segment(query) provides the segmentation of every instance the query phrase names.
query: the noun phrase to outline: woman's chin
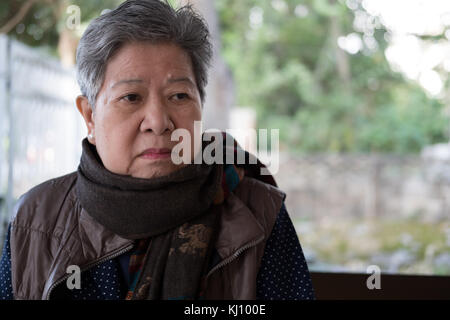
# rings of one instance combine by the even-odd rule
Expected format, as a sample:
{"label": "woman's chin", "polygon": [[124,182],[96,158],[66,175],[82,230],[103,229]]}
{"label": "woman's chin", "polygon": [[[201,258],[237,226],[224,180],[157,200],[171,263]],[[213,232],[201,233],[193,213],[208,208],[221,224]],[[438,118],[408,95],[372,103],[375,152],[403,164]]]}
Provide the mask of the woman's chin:
{"label": "woman's chin", "polygon": [[172,163],[166,163],[163,165],[158,165],[156,164],[150,168],[141,168],[141,169],[131,173],[131,176],[134,177],[138,178],[147,179],[155,178],[165,176],[180,169],[186,165],[176,165]]}

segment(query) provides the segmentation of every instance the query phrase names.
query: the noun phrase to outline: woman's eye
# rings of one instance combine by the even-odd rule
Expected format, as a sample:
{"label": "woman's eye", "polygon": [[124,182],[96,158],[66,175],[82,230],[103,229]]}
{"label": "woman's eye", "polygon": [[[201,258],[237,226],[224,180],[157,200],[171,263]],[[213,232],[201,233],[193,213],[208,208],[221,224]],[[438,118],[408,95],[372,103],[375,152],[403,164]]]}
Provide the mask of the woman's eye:
{"label": "woman's eye", "polygon": [[178,93],[173,96],[176,100],[181,100],[189,98],[189,95],[185,93]]}
{"label": "woman's eye", "polygon": [[133,103],[139,101],[139,95],[137,94],[129,94],[121,98],[129,102]]}

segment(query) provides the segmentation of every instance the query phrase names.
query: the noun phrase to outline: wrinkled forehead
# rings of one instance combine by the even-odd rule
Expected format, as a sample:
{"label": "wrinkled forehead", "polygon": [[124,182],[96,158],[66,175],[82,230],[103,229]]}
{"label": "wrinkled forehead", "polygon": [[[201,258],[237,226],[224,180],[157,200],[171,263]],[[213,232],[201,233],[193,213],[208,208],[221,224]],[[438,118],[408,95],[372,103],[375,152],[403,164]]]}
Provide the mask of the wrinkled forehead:
{"label": "wrinkled forehead", "polygon": [[145,84],[157,83],[162,84],[168,84],[177,83],[195,87],[196,83],[191,61],[189,55],[181,48],[175,44],[165,43],[160,44],[146,43],[129,43],[120,48],[116,54],[107,62],[103,87],[110,89],[116,88],[122,85]]}

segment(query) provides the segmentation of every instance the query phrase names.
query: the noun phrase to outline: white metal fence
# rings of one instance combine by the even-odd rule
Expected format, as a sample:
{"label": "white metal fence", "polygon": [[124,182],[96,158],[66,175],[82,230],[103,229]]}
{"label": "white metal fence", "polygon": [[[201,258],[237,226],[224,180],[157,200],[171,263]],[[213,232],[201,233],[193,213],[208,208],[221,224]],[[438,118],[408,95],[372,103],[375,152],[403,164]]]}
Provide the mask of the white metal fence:
{"label": "white metal fence", "polygon": [[74,101],[79,91],[76,81],[74,70],[63,67],[58,60],[40,52],[36,49],[28,47],[3,35],[0,35],[0,199],[0,239],[2,240],[13,209],[14,204],[18,197],[34,186],[46,180],[76,170],[81,152],[81,140],[85,132],[81,117],[76,109]]}

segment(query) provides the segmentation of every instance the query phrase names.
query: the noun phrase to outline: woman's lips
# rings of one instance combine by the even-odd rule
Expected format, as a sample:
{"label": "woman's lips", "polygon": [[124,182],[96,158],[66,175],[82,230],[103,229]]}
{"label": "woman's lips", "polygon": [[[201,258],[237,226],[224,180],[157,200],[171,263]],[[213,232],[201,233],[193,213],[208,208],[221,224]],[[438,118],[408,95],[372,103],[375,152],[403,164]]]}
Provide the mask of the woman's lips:
{"label": "woman's lips", "polygon": [[141,155],[142,158],[149,159],[159,159],[170,158],[171,156],[171,150],[166,148],[159,149],[155,148],[152,148],[145,150]]}

